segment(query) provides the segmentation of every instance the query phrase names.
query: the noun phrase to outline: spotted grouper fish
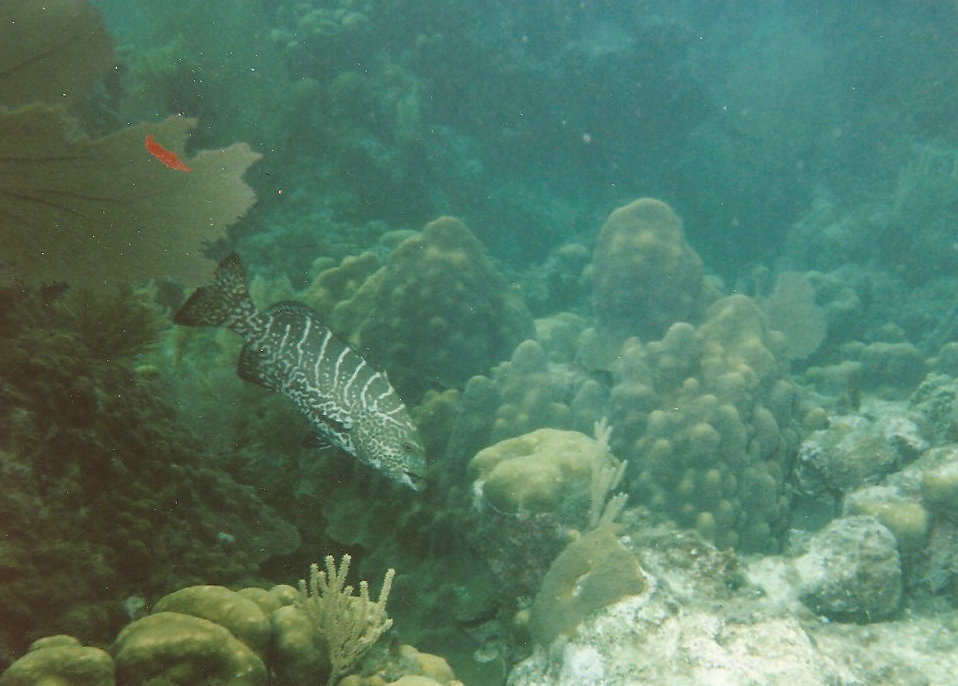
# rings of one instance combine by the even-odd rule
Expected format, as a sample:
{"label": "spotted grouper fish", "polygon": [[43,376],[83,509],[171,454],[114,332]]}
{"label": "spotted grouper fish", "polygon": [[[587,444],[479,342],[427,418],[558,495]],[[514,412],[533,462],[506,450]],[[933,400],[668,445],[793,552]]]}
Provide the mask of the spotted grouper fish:
{"label": "spotted grouper fish", "polygon": [[237,255],[231,254],[218,265],[213,282],[196,290],[174,317],[175,324],[196,326],[223,326],[239,334],[246,340],[238,361],[238,373],[241,378],[286,395],[307,418],[319,437],[337,446],[401,484],[418,491],[425,468],[424,451],[416,429],[405,406],[383,373],[373,368],[355,351],[323,325],[319,315],[307,306],[295,301],[278,302],[261,312],[256,310],[249,293],[245,270]]}

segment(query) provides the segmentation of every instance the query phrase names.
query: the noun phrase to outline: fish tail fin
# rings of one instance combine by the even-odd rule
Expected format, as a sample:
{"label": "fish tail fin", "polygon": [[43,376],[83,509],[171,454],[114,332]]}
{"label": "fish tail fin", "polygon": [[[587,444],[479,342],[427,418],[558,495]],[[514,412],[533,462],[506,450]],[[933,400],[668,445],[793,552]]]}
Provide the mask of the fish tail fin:
{"label": "fish tail fin", "polygon": [[235,253],[231,253],[219,263],[215,271],[213,283],[199,287],[187,300],[174,317],[175,324],[194,326],[224,326],[245,335],[257,313],[248,291],[246,273],[241,261]]}

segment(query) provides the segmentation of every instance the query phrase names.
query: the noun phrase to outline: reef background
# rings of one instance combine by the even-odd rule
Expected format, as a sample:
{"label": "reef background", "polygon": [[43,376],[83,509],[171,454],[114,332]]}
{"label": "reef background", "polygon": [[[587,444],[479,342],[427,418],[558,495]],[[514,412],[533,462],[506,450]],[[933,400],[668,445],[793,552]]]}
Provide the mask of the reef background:
{"label": "reef background", "polygon": [[[543,427],[591,432],[603,415],[613,424],[612,452],[630,462],[624,488],[645,517],[691,529],[720,548],[767,554],[783,549],[790,527],[822,528],[840,509],[837,498],[803,497],[798,446],[839,414],[856,414],[871,401],[904,402],[930,373],[958,373],[958,242],[958,10],[952,2],[841,4],[810,2],[549,2],[341,0],[325,3],[243,0],[227,3],[94,1],[116,42],[115,63],[71,112],[91,137],[176,114],[199,118],[186,152],[246,143],[263,157],[243,177],[259,198],[248,214],[204,247],[210,259],[234,248],[248,264],[259,306],[294,296],[315,308],[393,379],[421,426],[433,466],[424,494],[403,492],[340,455],[303,446],[306,424],[285,402],[235,378],[238,342],[230,333],[175,330],[168,319],[186,291],[172,279],[94,297],[75,287],[3,291],[0,313],[0,467],[4,481],[0,669],[40,635],[62,631],[101,645],[159,596],[187,583],[292,583],[327,552],[351,552],[361,578],[380,578],[388,566],[399,570],[389,608],[405,641],[447,657],[465,683],[495,683],[530,650],[530,637],[513,621],[563,546],[546,532],[532,540],[474,510],[471,459],[480,449]],[[951,608],[948,580],[911,586]],[[927,411],[935,442],[953,439],[950,420]],[[552,515],[566,496],[550,492],[542,509]],[[509,551],[523,546],[531,559],[505,564]]]}

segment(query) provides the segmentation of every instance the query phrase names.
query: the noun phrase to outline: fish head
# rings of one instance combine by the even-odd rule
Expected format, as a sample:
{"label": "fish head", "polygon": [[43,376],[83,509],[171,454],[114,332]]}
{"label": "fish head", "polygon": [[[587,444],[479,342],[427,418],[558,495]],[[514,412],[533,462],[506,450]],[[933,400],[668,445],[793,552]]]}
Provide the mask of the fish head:
{"label": "fish head", "polygon": [[404,409],[399,415],[385,415],[374,411],[369,413],[359,422],[351,433],[359,458],[396,482],[417,491],[423,487],[426,468],[425,450],[416,428]]}

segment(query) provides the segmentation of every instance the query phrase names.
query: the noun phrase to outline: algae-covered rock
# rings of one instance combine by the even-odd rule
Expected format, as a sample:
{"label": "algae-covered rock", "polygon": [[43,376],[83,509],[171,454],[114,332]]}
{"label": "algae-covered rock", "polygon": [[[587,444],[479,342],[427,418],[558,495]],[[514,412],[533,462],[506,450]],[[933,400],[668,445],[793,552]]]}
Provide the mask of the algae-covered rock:
{"label": "algae-covered rock", "polygon": [[852,516],[835,520],[811,539],[808,552],[795,560],[794,565],[801,579],[800,597],[803,603],[818,614],[842,621],[870,622],[890,617],[898,611],[902,596],[902,571],[895,536],[873,516]]}
{"label": "algae-covered rock", "polygon": [[620,335],[635,335],[645,338],[660,337],[669,325],[677,321],[686,321],[699,307],[703,290],[702,277],[702,260],[685,239],[681,220],[667,204],[651,198],[642,198],[612,212],[600,232],[593,260],[593,289],[594,311],[601,329]]}
{"label": "algae-covered rock", "polygon": [[875,484],[914,460],[931,446],[925,420],[916,413],[876,407],[866,415],[844,415],[832,417],[828,427],[814,432],[805,439],[799,448],[796,467],[797,485],[803,493],[817,497],[847,493],[865,485]]}
{"label": "algae-covered rock", "polygon": [[857,415],[833,417],[829,427],[815,432],[802,443],[799,450],[796,470],[798,487],[807,494],[844,493],[868,483],[875,483],[901,465],[901,457],[868,419]]}
{"label": "algae-covered rock", "polygon": [[910,399],[910,406],[924,418],[933,437],[938,441],[952,441],[958,437],[958,383],[953,376],[937,373],[928,374]]}
{"label": "algae-covered rock", "polygon": [[185,614],[209,620],[227,629],[261,657],[265,657],[270,641],[270,623],[268,618],[256,603],[240,594],[221,586],[199,585],[180,589],[160,599],[154,606],[154,613],[169,612]]}
{"label": "algae-covered rock", "polygon": [[929,458],[934,464],[923,472],[921,480],[921,491],[925,501],[934,510],[953,517],[958,514],[958,447],[949,445],[929,451]]}
{"label": "algae-covered rock", "polygon": [[541,645],[549,645],[557,636],[573,631],[586,616],[627,596],[644,594],[650,587],[650,579],[641,567],[637,556],[620,542],[608,526],[587,533],[573,542],[554,560],[532,605],[530,630],[535,641]]}
{"label": "algae-covered rock", "polygon": [[862,373],[861,379],[863,387],[889,398],[905,397],[918,387],[927,371],[927,365],[922,354],[913,344],[905,342],[877,342],[867,345],[861,353]]}
{"label": "algae-covered rock", "polygon": [[160,685],[169,686],[265,686],[268,681],[268,672],[263,662],[252,649],[237,638],[226,628],[206,619],[175,612],[159,612],[140,619],[124,628],[117,637],[111,649],[115,661],[118,686]]}
{"label": "algae-covered rock", "polygon": [[875,517],[894,534],[902,554],[920,551],[926,544],[931,525],[931,515],[918,499],[904,496],[893,487],[885,486],[874,486],[861,489],[847,496],[844,503],[844,515],[866,515]]}
{"label": "algae-covered rock", "polygon": [[109,654],[97,648],[83,646],[73,637],[60,635],[39,639],[30,646],[29,652],[11,664],[9,668],[0,675],[0,686],[114,686],[114,664]]}

